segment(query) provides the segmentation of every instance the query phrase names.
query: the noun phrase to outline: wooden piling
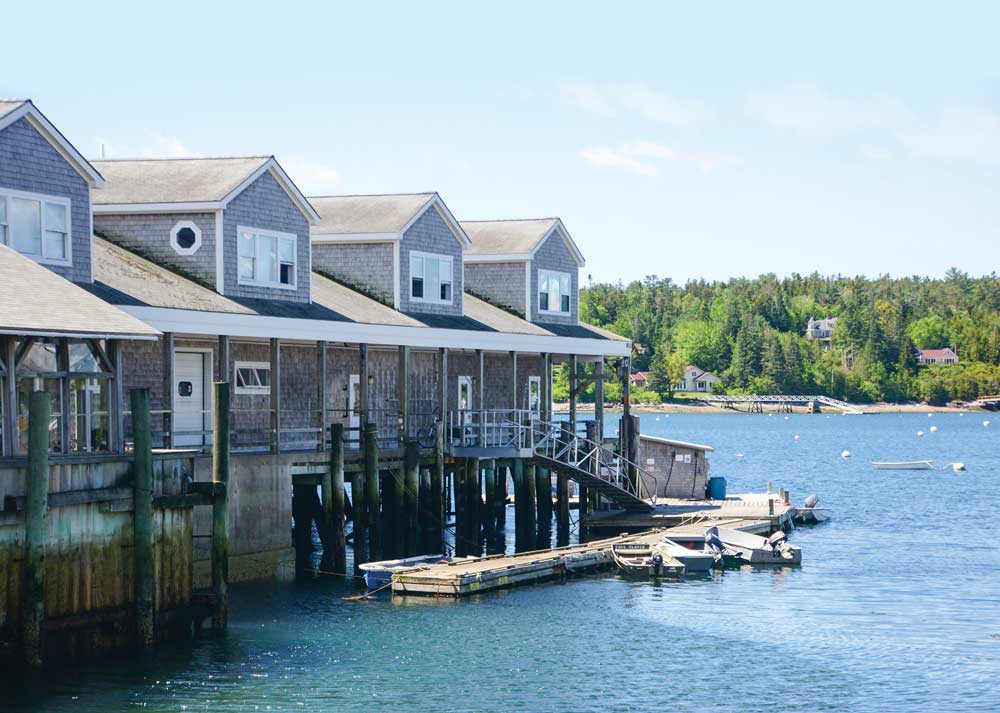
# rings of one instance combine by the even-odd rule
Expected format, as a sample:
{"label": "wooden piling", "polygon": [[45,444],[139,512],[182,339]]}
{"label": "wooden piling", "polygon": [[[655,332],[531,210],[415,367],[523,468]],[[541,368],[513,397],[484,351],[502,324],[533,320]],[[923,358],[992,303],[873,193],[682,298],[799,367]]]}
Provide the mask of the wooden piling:
{"label": "wooden piling", "polygon": [[383,527],[380,503],[380,481],[377,424],[368,422],[364,427],[365,469],[366,523],[365,523],[368,536],[368,554],[371,561],[378,561],[382,559],[383,545]]}
{"label": "wooden piling", "polygon": [[568,477],[560,471],[557,475],[557,506],[556,510],[557,530],[557,545],[561,547],[569,545],[570,527],[570,520],[569,497],[570,482]]}
{"label": "wooden piling", "polygon": [[419,443],[414,439],[408,439],[405,444],[404,451],[404,460],[403,516],[400,520],[405,524],[403,540],[403,548],[406,556],[411,557],[418,554],[419,502],[418,498],[420,487],[419,460]]}
{"label": "wooden piling", "polygon": [[26,474],[25,549],[23,595],[22,638],[24,661],[29,668],[42,669],[44,652],[43,629],[45,614],[45,565],[49,479],[48,453],[49,449],[49,425],[51,417],[51,396],[46,392],[32,392],[29,401],[28,469]]}
{"label": "wooden piling", "polygon": [[444,423],[440,421],[435,424],[434,431],[435,437],[434,464],[431,473],[431,492],[429,518],[432,527],[430,540],[427,544],[427,549],[432,553],[443,553],[443,537],[446,511],[445,502],[446,494],[444,490],[445,476]]}
{"label": "wooden piling", "polygon": [[455,551],[458,556],[465,556],[471,554],[472,548],[467,533],[468,529],[467,516],[468,509],[467,502],[467,470],[466,459],[462,458],[457,461],[454,468],[452,478],[453,506],[455,518]]}
{"label": "wooden piling", "polygon": [[[353,538],[354,574],[359,577],[362,573],[360,565],[368,561],[367,532],[367,463],[365,463],[365,469],[359,468],[352,471],[351,482],[352,496],[351,511]],[[362,429],[361,434],[361,448],[365,448],[366,433]]]}
{"label": "wooden piling", "polygon": [[213,427],[213,463],[212,472],[214,492],[212,502],[212,541],[211,568],[214,603],[212,626],[216,629],[227,628],[228,616],[228,538],[229,533],[228,486],[230,471],[230,385],[227,381],[214,384]]}
{"label": "wooden piling", "polygon": [[494,543],[496,536],[496,491],[495,468],[494,460],[484,460],[483,464],[486,498],[485,527],[484,526],[486,540],[487,554],[492,554],[494,549]]}
{"label": "wooden piling", "polygon": [[536,465],[528,460],[525,466],[524,484],[525,518],[526,533],[525,538],[529,549],[537,549],[536,512]]}
{"label": "wooden piling", "polygon": [[[329,471],[323,477],[323,501],[325,525],[330,530],[333,549],[328,565],[337,574],[346,574],[345,504],[344,469],[344,453],[343,424],[338,422],[330,425],[331,443]],[[328,559],[324,552],[324,560]]]}
{"label": "wooden piling", "polygon": [[133,498],[134,506],[133,529],[133,548],[134,568],[133,581],[137,638],[143,648],[150,648],[155,642],[154,623],[155,619],[154,544],[152,495],[153,481],[152,438],[149,393],[147,389],[133,389],[130,394],[134,440],[133,463]]}
{"label": "wooden piling", "polygon": [[480,464],[479,458],[467,458],[466,463],[466,531],[465,536],[470,548],[469,554],[478,556],[482,554],[482,486]]}
{"label": "wooden piling", "polygon": [[508,480],[510,473],[510,462],[506,460],[498,463],[497,473],[498,485],[498,494],[497,492],[499,510],[498,519],[498,528],[502,534],[506,532],[507,514]]}

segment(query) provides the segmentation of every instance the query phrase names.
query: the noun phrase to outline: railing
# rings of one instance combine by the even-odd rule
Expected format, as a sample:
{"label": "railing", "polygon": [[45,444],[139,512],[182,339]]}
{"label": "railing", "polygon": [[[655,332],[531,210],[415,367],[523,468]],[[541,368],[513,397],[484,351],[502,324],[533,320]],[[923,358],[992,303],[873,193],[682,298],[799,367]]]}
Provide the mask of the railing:
{"label": "railing", "polygon": [[472,447],[528,449],[532,447],[530,424],[539,417],[534,411],[513,409],[462,409],[449,412],[446,435],[448,443],[453,447],[468,448]]}
{"label": "railing", "polygon": [[713,395],[706,397],[706,401],[710,403],[725,405],[748,403],[800,404],[814,402],[837,408],[849,413],[861,413],[860,409],[856,406],[843,401],[826,396],[814,395]]}

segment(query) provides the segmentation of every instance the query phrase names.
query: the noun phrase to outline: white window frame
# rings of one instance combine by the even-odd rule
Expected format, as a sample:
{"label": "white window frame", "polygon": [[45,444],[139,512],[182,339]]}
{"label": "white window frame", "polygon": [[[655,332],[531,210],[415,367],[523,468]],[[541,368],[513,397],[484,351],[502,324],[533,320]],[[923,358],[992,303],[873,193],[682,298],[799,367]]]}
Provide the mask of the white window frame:
{"label": "white window frame", "polygon": [[[572,274],[565,272],[538,268],[538,288],[536,292],[538,303],[538,313],[555,315],[568,316],[572,314],[572,305],[573,301],[572,288]],[[559,309],[551,309],[551,305],[547,308],[543,309],[541,305],[542,284],[547,284],[550,277],[555,277],[559,279],[560,283],[560,290]],[[568,311],[562,311],[561,304],[563,295],[561,289],[563,277],[565,278],[567,287],[567,295],[569,298],[569,307]]]}
{"label": "white window frame", "polygon": [[[527,407],[528,411],[536,417],[540,417],[542,410],[542,405],[541,376],[528,376],[528,392]],[[532,404],[533,394],[537,390],[538,399],[536,404]]]}
{"label": "white window frame", "polygon": [[[0,199],[5,205],[5,215],[4,230],[0,232],[0,243],[40,263],[45,264],[64,266],[72,266],[72,201],[66,197],[0,188]],[[14,247],[11,225],[11,198],[38,201],[40,206],[41,216],[41,254],[37,255],[22,253]],[[45,256],[46,236],[47,229],[45,203],[60,205],[66,209],[65,258],[52,258]]]}
{"label": "white window frame", "polygon": [[[239,285],[290,290],[297,290],[297,272],[299,264],[297,246],[297,234],[237,225],[236,266],[237,281]],[[251,232],[256,236],[271,237],[278,239],[277,259],[278,263],[278,277],[280,281],[280,240],[292,240],[294,259],[291,284],[284,284],[279,281],[274,282],[263,280],[246,278],[242,276],[240,269],[240,254],[239,250],[241,237],[244,232]],[[260,262],[260,241],[255,240],[255,275]]]}
{"label": "white window frame", "polygon": [[[171,230],[170,235],[170,242],[171,246],[176,253],[183,256],[187,256],[195,254],[201,246],[202,242],[202,233],[200,227],[190,220],[181,220],[176,223]],[[192,230],[195,236],[195,240],[191,247],[185,248],[178,243],[178,234],[183,228],[188,228]]]}
{"label": "white window frame", "polygon": [[[409,298],[411,302],[430,304],[449,305],[454,304],[455,290],[454,256],[417,251],[409,251]],[[427,279],[425,274],[420,276],[424,281],[424,297],[414,297],[413,293],[414,263],[416,257],[424,260],[429,259],[447,262],[450,275],[450,282],[451,288],[450,292],[451,298],[447,300],[440,299],[439,294],[428,298],[426,287]]]}
{"label": "white window frame", "polygon": [[[267,362],[234,361],[233,381],[234,393],[245,395],[269,395],[271,392],[271,364]],[[266,370],[268,373],[268,386],[239,386],[238,372],[242,369]]]}

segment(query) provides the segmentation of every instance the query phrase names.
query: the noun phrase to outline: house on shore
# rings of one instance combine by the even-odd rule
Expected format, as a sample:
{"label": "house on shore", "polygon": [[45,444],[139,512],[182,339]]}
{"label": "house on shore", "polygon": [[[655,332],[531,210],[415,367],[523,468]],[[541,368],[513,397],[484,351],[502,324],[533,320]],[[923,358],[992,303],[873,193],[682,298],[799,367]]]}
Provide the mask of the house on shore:
{"label": "house on shore", "polygon": [[649,372],[641,371],[640,372],[636,372],[630,375],[630,381],[633,386],[640,388],[647,388],[649,381]]}
{"label": "house on shore", "polygon": [[[192,591],[210,581],[208,541],[193,536],[211,530],[212,514],[196,505],[225,491],[229,523],[228,580],[273,576],[296,556],[289,533],[295,507],[308,508],[317,486],[294,478],[331,462],[331,427],[342,425],[347,460],[361,462],[361,432],[367,428],[384,458],[384,468],[399,471],[407,447],[442,464],[461,460],[478,484],[479,464],[526,457],[509,436],[550,418],[553,365],[592,365],[591,381],[627,374],[630,340],[578,321],[578,273],[584,258],[560,219],[459,222],[436,192],[403,195],[306,197],[274,156],[87,161],[30,101],[0,102],[0,508],[0,590],[16,593],[25,570],[29,403],[39,389],[52,395],[49,427],[49,533],[75,533],[47,544],[46,569],[59,573],[59,591],[78,593],[46,612],[61,619],[46,648],[85,656],[134,636],[133,624],[107,634],[135,610],[133,567],[135,498],[132,488],[140,401],[147,396],[156,480],[150,497],[157,578],[156,621],[183,622],[193,604]],[[224,489],[213,483],[214,382],[230,384],[231,481]],[[22,614],[19,598],[0,599],[0,637],[9,641]],[[78,564],[81,547],[98,578]],[[603,421],[596,418],[596,438],[603,443]]]}
{"label": "house on shore", "polygon": [[721,378],[710,372],[704,370],[694,365],[688,365],[685,370],[676,390],[680,392],[701,393],[711,393],[713,385],[721,381]]}
{"label": "house on shore", "polygon": [[959,360],[958,354],[952,348],[947,347],[940,349],[923,349],[918,351],[917,363],[926,365],[937,364],[957,364]]}
{"label": "house on shore", "polygon": [[834,328],[837,321],[837,317],[829,317],[824,319],[811,319],[808,321],[805,336],[809,340],[818,342],[824,350],[829,349],[832,343],[832,337]]}

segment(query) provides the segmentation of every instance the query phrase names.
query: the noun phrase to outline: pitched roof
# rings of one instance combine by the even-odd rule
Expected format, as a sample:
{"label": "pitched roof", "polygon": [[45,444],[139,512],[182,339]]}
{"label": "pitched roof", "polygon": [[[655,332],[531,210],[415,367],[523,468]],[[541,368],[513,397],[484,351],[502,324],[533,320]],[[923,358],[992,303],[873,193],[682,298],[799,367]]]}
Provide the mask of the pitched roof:
{"label": "pitched roof", "polygon": [[547,335],[551,333],[542,327],[527,321],[511,313],[465,292],[463,300],[465,315],[497,331],[513,333],[543,335]]}
{"label": "pitched roof", "polygon": [[316,235],[384,234],[401,232],[414,217],[437,195],[432,192],[427,193],[309,197],[310,201],[321,216],[321,222],[310,231]]}
{"label": "pitched roof", "polygon": [[93,199],[94,205],[121,204],[178,203],[218,202],[223,200],[272,157],[266,156],[172,159],[122,159],[93,161],[107,180],[105,189]]}
{"label": "pitched roof", "polygon": [[0,284],[5,285],[0,297],[0,332],[26,335],[106,337],[123,338],[154,338],[161,333],[128,314],[92,295],[80,287],[57,275],[45,267],[7,247],[0,245]]}
{"label": "pitched roof", "polygon": [[957,357],[957,353],[950,348],[946,348],[940,349],[924,349],[920,350],[920,354],[921,358],[936,358]]}
{"label": "pitched roof", "polygon": [[531,258],[553,232],[558,232],[580,267],[584,266],[585,259],[559,218],[552,218],[478,221],[464,221],[460,224],[472,242],[472,246],[467,252],[468,256],[473,259],[477,256],[508,256],[512,259],[523,260]]}
{"label": "pitched roof", "polygon": [[30,100],[0,100],[0,131],[23,118],[28,121],[35,130],[39,132],[88,183],[92,188],[102,188],[105,180],[96,169],[58,130]]}
{"label": "pitched roof", "polygon": [[714,448],[710,446],[654,436],[640,434],[640,439],[667,445],[709,452],[714,452]]}
{"label": "pitched roof", "polygon": [[330,279],[320,274],[313,272],[311,278],[312,299],[317,303],[354,321],[364,323],[422,327],[421,323],[415,319]]}

